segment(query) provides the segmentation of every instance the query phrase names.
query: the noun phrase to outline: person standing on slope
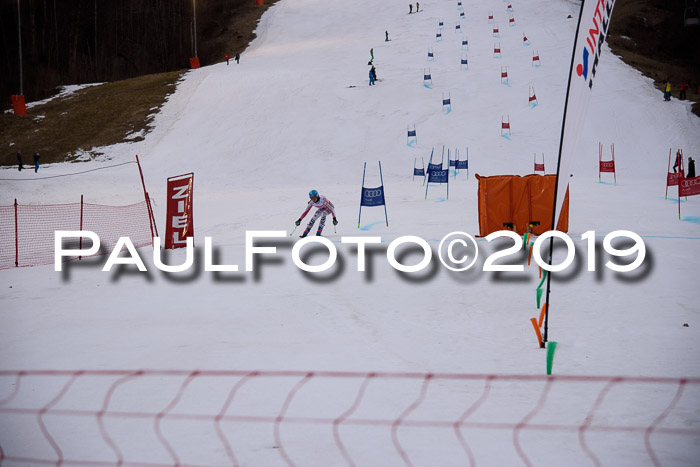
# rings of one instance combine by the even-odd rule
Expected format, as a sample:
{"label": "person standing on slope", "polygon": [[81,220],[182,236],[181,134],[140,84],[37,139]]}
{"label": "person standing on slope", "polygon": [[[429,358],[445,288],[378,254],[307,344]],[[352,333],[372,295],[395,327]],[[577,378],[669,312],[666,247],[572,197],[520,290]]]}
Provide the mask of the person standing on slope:
{"label": "person standing on slope", "polygon": [[333,221],[333,226],[338,224],[334,210],[334,206],[325,196],[319,195],[318,190],[311,190],[309,193],[309,201],[306,209],[295,223],[296,227],[300,225],[302,220],[310,210],[313,207],[318,208],[310,220],[304,232],[300,237],[303,238],[307,236],[317,219],[321,216],[321,218],[316,235],[321,236],[323,228],[324,228],[327,215],[331,214]]}
{"label": "person standing on slope", "polygon": [[694,178],[696,177],[695,170],[695,162],[693,158],[689,156],[688,161],[688,172],[686,176],[686,178]]}

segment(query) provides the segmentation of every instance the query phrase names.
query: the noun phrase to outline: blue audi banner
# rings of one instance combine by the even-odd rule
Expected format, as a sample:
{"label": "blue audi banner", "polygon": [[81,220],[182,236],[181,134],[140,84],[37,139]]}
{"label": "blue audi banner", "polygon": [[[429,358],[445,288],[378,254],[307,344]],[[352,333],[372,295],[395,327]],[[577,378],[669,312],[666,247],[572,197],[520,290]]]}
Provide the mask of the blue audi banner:
{"label": "blue audi banner", "polygon": [[442,163],[438,164],[434,164],[430,163],[428,165],[427,171],[429,172],[435,170],[442,170]]}
{"label": "blue audi banner", "polygon": [[449,183],[449,179],[448,177],[449,171],[440,169],[441,170],[429,170],[428,175],[428,183]]}
{"label": "blue audi banner", "polygon": [[384,190],[383,186],[380,186],[376,188],[367,188],[363,187],[362,190],[361,206],[369,207],[385,205]]}
{"label": "blue audi banner", "polygon": [[425,176],[425,172],[423,168],[414,168],[414,176]]}
{"label": "blue audi banner", "polygon": [[449,166],[452,167],[456,167],[456,161],[454,160],[450,160],[449,162]]}
{"label": "blue audi banner", "polygon": [[468,169],[468,160],[463,160],[465,161],[459,160],[457,160],[455,165],[455,169]]}

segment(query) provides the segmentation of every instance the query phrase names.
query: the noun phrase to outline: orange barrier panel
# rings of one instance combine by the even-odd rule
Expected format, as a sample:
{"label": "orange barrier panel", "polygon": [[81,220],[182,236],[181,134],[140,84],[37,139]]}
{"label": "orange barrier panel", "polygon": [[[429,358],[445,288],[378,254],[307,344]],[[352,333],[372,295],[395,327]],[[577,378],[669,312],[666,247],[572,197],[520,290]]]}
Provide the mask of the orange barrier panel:
{"label": "orange barrier panel", "polygon": [[[532,229],[532,234],[539,235],[551,229],[554,198],[556,175],[539,175],[531,174],[523,177],[511,175],[506,175],[485,177],[475,174],[479,181],[478,196],[479,220],[480,236],[485,236],[493,232],[506,229],[504,223],[513,224],[513,231],[521,235],[525,233],[530,222],[538,221],[541,223]],[[569,204],[568,189],[557,229],[563,232],[568,232]]]}
{"label": "orange barrier panel", "polygon": [[11,95],[11,99],[13,110],[15,115],[26,115],[26,109],[25,100],[23,95]]}
{"label": "orange barrier panel", "polygon": [[200,63],[198,57],[193,57],[189,59],[190,63],[190,67],[191,69],[195,69],[200,68]]}

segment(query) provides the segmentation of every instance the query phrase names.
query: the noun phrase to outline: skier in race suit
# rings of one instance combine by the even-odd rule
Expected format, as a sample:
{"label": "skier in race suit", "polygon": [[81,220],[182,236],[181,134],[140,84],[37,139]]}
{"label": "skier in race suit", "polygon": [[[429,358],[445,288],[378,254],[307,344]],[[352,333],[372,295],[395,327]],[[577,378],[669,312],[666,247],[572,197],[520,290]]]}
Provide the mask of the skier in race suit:
{"label": "skier in race suit", "polygon": [[307,236],[317,219],[321,216],[321,218],[316,235],[321,236],[323,228],[324,228],[327,215],[330,213],[333,219],[333,224],[337,225],[338,222],[336,218],[333,205],[325,196],[319,195],[318,190],[311,190],[309,193],[309,201],[306,209],[295,223],[298,227],[300,225],[301,221],[306,215],[312,207],[318,208],[310,220],[305,230],[301,236],[302,238]]}

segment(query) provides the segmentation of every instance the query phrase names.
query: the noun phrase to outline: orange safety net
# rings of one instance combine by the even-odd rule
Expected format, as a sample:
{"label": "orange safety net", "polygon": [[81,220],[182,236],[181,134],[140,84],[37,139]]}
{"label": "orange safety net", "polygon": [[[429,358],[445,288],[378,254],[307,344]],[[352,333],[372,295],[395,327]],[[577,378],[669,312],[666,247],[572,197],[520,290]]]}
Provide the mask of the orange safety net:
{"label": "orange safety net", "polygon": [[[146,201],[126,206],[112,206],[83,203],[75,203],[55,205],[22,205],[0,206],[0,269],[51,264],[55,261],[55,230],[88,230],[96,233],[100,239],[102,249],[95,255],[110,254],[120,237],[128,237],[136,248],[152,245],[152,236],[150,216]],[[87,248],[92,244],[88,239],[83,248]],[[74,259],[66,257],[64,261]],[[78,244],[70,248],[78,248]]]}
{"label": "orange safety net", "polygon": [[[540,222],[537,226],[533,227],[532,233],[539,235],[551,229],[554,199],[556,175],[539,175],[531,174],[523,177],[514,175],[505,175],[485,177],[475,174],[479,181],[478,196],[479,222],[480,236],[485,236],[496,231],[508,229],[504,224],[509,223],[513,225],[512,230],[521,235],[527,232],[529,222]],[[567,190],[557,230],[564,232],[568,232],[569,206],[569,194]]]}

